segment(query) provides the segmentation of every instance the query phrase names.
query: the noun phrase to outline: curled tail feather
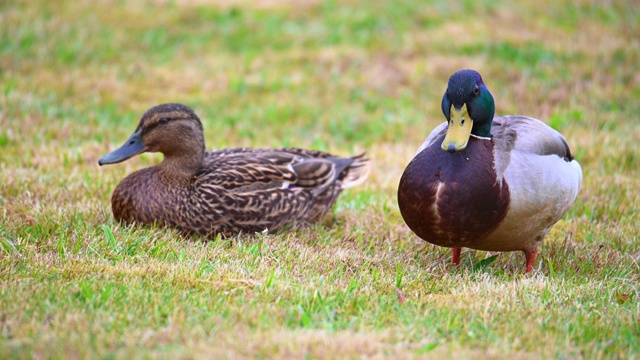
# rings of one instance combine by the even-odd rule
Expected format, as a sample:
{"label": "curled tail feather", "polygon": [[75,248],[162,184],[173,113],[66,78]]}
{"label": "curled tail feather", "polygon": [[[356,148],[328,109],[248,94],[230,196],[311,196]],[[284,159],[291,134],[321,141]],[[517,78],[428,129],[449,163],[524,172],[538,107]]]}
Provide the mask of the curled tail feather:
{"label": "curled tail feather", "polygon": [[342,181],[341,188],[344,189],[350,188],[362,184],[366,180],[370,172],[371,159],[365,157],[366,153],[364,153],[351,157],[353,161],[344,171]]}

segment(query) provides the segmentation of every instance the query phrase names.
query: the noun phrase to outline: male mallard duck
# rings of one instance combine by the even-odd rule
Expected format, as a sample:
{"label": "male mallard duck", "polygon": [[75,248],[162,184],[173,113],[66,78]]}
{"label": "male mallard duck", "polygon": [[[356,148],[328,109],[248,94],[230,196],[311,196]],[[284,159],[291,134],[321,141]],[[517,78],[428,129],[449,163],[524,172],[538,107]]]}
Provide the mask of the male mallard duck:
{"label": "male mallard duck", "polygon": [[538,245],[557,221],[565,214],[575,201],[582,182],[581,167],[572,155],[566,140],[562,135],[539,120],[522,116],[494,117],[495,107],[493,98],[479,74],[472,70],[461,70],[451,75],[441,106],[447,121],[435,128],[427,138],[405,170],[399,183],[398,200],[400,211],[409,228],[421,238],[433,244],[452,248],[453,264],[459,264],[461,247],[490,251],[524,251],[526,259],[526,273],[532,271]]}
{"label": "male mallard duck", "polygon": [[182,104],[163,104],[151,108],[142,117],[135,131],[123,145],[100,159],[99,165],[118,163],[144,152],[162,152],[165,159],[158,165],[137,171],[127,176],[116,188],[112,196],[112,210],[116,220],[127,223],[133,222],[146,224],[159,223],[175,227],[185,233],[197,233],[208,236],[217,233],[229,235],[241,232],[249,233],[280,230],[287,226],[297,227],[317,221],[332,207],[342,189],[361,184],[369,173],[369,163],[364,154],[348,158],[336,157],[323,152],[293,148],[275,149],[257,149],[241,148],[218,150],[205,152],[202,123],[192,109]]}

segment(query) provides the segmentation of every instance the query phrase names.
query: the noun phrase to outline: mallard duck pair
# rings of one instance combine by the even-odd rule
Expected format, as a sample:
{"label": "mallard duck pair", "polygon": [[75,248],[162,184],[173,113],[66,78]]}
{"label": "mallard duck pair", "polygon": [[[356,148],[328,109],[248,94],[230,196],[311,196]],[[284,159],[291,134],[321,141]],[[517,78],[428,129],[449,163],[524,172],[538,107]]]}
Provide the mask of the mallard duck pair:
{"label": "mallard duck pair", "polygon": [[[562,135],[538,120],[521,116],[494,117],[495,106],[492,96],[477,72],[463,69],[452,76],[442,102],[442,109],[447,120],[430,134],[402,175],[398,191],[398,201],[402,216],[412,231],[428,242],[453,248],[453,264],[459,264],[461,247],[494,251],[525,251],[527,272],[532,271],[537,247],[551,227],[565,214],[574,201],[581,184],[581,170]],[[328,212],[343,189],[363,183],[369,172],[369,161],[362,155],[344,158],[317,151],[298,149],[229,149],[206,152],[201,122],[192,109],[180,104],[163,104],[152,108],[144,114],[136,130],[125,144],[99,160],[100,165],[118,163],[143,152],[162,152],[165,159],[158,165],[137,171],[126,177],[116,188],[112,197],[112,210],[116,220],[128,223],[162,223],[189,233],[230,235],[242,232],[277,231],[286,227],[298,227],[315,222]]]}

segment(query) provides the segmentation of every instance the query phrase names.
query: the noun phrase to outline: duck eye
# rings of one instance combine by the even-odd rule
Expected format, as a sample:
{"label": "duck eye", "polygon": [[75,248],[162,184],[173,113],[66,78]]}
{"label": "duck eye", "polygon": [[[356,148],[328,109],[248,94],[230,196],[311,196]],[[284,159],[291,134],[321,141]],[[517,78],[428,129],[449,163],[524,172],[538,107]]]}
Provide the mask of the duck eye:
{"label": "duck eye", "polygon": [[164,118],[160,118],[158,122],[160,124],[165,124],[169,122],[169,118],[163,117]]}
{"label": "duck eye", "polygon": [[474,95],[479,95],[480,91],[479,87],[476,86],[473,91]]}

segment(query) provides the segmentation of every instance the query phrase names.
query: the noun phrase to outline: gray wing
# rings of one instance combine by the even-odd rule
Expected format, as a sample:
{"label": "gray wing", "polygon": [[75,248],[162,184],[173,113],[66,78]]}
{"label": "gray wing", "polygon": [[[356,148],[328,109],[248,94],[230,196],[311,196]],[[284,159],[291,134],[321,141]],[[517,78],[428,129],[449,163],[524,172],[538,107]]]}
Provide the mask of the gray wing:
{"label": "gray wing", "polygon": [[513,149],[517,150],[521,152],[539,155],[557,155],[567,161],[573,160],[569,146],[564,136],[543,122],[537,119],[523,116],[506,116],[494,118],[491,132],[500,148],[509,151]]}
{"label": "gray wing", "polygon": [[566,139],[558,132],[538,119],[522,116],[506,116],[494,118],[491,132],[493,136],[495,147],[495,166],[499,179],[511,162],[512,151],[516,151],[520,153],[524,156],[533,155],[541,156],[556,155],[568,163],[572,161],[573,157]]}

